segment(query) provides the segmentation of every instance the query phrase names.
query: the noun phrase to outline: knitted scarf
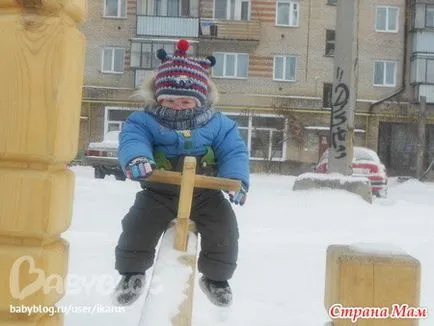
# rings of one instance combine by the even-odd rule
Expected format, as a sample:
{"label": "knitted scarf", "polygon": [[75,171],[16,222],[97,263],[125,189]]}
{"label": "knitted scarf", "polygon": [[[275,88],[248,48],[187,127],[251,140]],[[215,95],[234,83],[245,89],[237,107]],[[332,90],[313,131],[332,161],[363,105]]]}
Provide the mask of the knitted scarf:
{"label": "knitted scarf", "polygon": [[144,111],[149,113],[154,116],[161,125],[170,129],[181,130],[189,130],[201,127],[207,123],[215,113],[214,109],[208,106],[204,106],[192,109],[175,110],[170,108],[157,105],[159,106],[145,106]]}

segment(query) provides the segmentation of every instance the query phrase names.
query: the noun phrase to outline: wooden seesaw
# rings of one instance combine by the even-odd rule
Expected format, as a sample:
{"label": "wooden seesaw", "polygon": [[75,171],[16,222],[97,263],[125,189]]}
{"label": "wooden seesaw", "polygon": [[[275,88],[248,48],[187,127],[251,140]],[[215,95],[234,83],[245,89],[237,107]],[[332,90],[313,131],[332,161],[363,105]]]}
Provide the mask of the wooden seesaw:
{"label": "wooden seesaw", "polygon": [[[159,250],[156,256],[153,273],[146,297],[141,319],[139,323],[140,326],[152,326],[155,322],[155,318],[170,318],[170,326],[192,326],[193,301],[197,254],[197,233],[193,222],[190,218],[194,187],[228,191],[238,191],[242,184],[237,180],[205,176],[195,174],[196,166],[196,158],[188,156],[184,158],[183,173],[161,170],[155,170],[146,181],[176,185],[180,185],[180,192],[177,217],[169,226],[161,238]],[[162,305],[165,309],[162,314]],[[170,283],[169,287],[165,286]]]}

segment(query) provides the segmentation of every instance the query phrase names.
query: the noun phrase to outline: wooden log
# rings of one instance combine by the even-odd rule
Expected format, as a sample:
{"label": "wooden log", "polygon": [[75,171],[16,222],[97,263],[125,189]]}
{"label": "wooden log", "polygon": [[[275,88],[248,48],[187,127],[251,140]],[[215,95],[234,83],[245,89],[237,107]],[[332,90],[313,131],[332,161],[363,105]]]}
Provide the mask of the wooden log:
{"label": "wooden log", "polygon": [[62,314],[55,314],[51,316],[49,315],[40,316],[40,318],[36,318],[31,320],[9,320],[4,323],[2,323],[2,326],[54,326],[63,325],[64,319],[64,315]]}
{"label": "wooden log", "polygon": [[63,324],[62,314],[53,316],[34,314],[28,315],[11,313],[12,306],[53,306],[63,297],[68,258],[68,245],[61,237],[61,233],[68,229],[71,221],[74,186],[74,176],[65,164],[74,158],[77,153],[84,64],[84,38],[76,25],[84,20],[87,7],[87,0],[71,0],[17,1],[7,0],[0,3],[0,40],[3,50],[0,65],[0,171],[0,277],[3,281],[0,287],[0,325],[13,326],[59,326]]}
{"label": "wooden log", "polygon": [[337,317],[346,308],[374,308],[375,310],[364,310],[366,314],[370,311],[387,313],[387,318],[375,319],[368,315],[363,316],[356,320],[356,325],[361,326],[383,325],[412,326],[419,324],[416,318],[392,318],[395,307],[401,308],[405,305],[418,309],[420,301],[420,261],[406,254],[366,251],[345,245],[330,245],[327,250],[325,292],[324,305],[333,321],[333,326],[344,326],[355,325],[354,321],[350,318],[347,311],[347,318]]}

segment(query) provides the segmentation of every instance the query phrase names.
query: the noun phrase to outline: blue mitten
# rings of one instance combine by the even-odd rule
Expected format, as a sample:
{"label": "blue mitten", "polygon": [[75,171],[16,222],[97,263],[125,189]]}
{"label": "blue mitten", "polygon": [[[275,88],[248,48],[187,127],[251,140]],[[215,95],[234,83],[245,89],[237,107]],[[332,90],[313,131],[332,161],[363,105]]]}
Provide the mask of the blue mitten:
{"label": "blue mitten", "polygon": [[127,165],[125,169],[125,173],[128,178],[132,180],[139,180],[144,179],[150,176],[151,175],[153,170],[156,166],[155,162],[151,160],[144,157],[139,157],[134,159]]}
{"label": "blue mitten", "polygon": [[236,192],[234,191],[230,191],[228,192],[229,196],[229,200],[236,205],[238,205],[243,206],[246,201],[248,189],[242,182],[240,190]]}

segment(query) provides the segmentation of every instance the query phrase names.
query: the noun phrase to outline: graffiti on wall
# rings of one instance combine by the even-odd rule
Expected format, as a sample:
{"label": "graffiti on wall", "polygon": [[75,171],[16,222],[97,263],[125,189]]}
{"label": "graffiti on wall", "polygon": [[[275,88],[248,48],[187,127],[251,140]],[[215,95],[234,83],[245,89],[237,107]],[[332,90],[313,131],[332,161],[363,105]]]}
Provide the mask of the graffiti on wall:
{"label": "graffiti on wall", "polygon": [[343,158],[347,156],[346,140],[347,132],[346,124],[347,120],[346,111],[346,107],[348,104],[350,94],[349,87],[342,81],[344,72],[342,68],[338,67],[336,71],[336,76],[337,84],[334,88],[332,93],[331,122],[330,136],[331,140],[331,146],[335,151],[336,154],[335,159],[339,159]]}

